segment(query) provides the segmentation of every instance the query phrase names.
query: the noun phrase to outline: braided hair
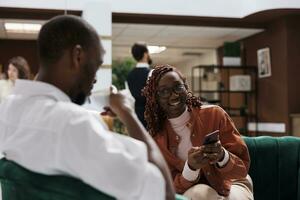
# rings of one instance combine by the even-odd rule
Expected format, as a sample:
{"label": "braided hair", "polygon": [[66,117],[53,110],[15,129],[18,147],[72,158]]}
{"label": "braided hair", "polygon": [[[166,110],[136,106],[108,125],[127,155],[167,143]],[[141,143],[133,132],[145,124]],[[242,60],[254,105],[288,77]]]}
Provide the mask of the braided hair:
{"label": "braided hair", "polygon": [[142,91],[142,95],[146,98],[145,112],[144,114],[147,125],[148,130],[151,135],[154,136],[162,130],[164,122],[167,118],[166,114],[161,107],[158,102],[157,93],[157,87],[160,80],[165,74],[172,71],[176,72],[183,81],[186,88],[188,92],[188,96],[186,103],[189,113],[193,107],[200,107],[202,104],[199,97],[194,96],[190,91],[188,91],[188,87],[186,83],[186,79],[181,72],[171,65],[166,64],[164,65],[160,65],[156,66],[152,72],[152,74],[147,81],[145,86]]}

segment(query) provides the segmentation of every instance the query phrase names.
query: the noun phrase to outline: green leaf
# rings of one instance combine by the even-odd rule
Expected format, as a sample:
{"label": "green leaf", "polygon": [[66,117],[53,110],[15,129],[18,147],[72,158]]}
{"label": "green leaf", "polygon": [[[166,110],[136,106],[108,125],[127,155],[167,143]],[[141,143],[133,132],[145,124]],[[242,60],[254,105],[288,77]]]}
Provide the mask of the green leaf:
{"label": "green leaf", "polygon": [[127,58],[122,61],[113,61],[112,64],[112,84],[116,86],[118,90],[126,88],[125,87],[125,82],[127,78],[130,71],[135,67],[136,63],[132,58]]}

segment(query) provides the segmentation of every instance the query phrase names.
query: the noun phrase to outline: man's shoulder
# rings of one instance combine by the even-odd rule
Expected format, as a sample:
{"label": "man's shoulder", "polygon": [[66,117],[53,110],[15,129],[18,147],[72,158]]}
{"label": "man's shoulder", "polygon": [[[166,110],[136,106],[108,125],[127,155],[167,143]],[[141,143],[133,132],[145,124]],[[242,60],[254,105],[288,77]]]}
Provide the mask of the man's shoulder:
{"label": "man's shoulder", "polygon": [[82,126],[88,127],[93,124],[100,124],[101,120],[99,116],[100,115],[95,114],[99,112],[93,112],[83,107],[70,102],[57,102],[56,104],[51,107],[53,108],[50,115],[46,114],[47,119],[53,123],[54,122],[70,129],[74,130]]}
{"label": "man's shoulder", "polygon": [[56,106],[55,104],[55,109],[57,112],[58,113],[63,113],[67,114],[67,112],[69,116],[76,116],[87,115],[91,113],[85,108],[76,104],[69,102],[57,102]]}
{"label": "man's shoulder", "polygon": [[136,86],[142,87],[144,86],[150,72],[150,69],[146,68],[135,68],[128,74],[127,79],[127,81],[130,89],[131,88],[137,88]]}
{"label": "man's shoulder", "polygon": [[148,74],[150,70],[151,69],[144,67],[146,68],[138,68],[136,67],[134,68],[130,71],[128,76],[133,76],[137,74]]}

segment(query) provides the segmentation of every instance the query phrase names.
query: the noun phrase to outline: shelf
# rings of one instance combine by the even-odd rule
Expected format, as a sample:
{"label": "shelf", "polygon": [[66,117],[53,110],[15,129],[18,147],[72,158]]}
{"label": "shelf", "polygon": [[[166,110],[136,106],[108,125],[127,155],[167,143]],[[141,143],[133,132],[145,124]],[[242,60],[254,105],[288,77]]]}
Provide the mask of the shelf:
{"label": "shelf", "polygon": [[[216,104],[222,102],[219,100],[207,100],[206,98],[205,102],[207,102],[211,104]],[[199,97],[201,98],[199,99],[205,99],[203,98]]]}
{"label": "shelf", "polygon": [[196,90],[192,92],[199,93],[254,93],[254,92],[253,90],[249,91],[238,91],[222,90]]}
{"label": "shelf", "polygon": [[224,69],[224,70],[229,69],[240,69],[238,70],[244,69],[257,70],[257,66],[253,66],[249,65],[245,66],[229,66],[213,65],[203,65],[199,66],[195,66],[191,69],[203,68],[207,68],[207,69],[209,68]]}
{"label": "shelf", "polygon": [[257,116],[253,114],[254,115],[248,115],[250,114],[245,115],[231,114],[230,114],[226,111],[230,117],[236,117],[249,118],[256,118]]}
{"label": "shelf", "polygon": [[244,108],[242,107],[229,107],[223,106],[221,107],[225,110],[241,110]]}
{"label": "shelf", "polygon": [[[229,116],[233,118],[237,125],[240,129],[240,133],[244,133],[246,135],[250,134],[248,128],[248,122],[258,122],[257,109],[257,84],[258,78],[257,73],[258,69],[257,66],[244,66],[232,66],[210,65],[201,65],[192,67],[192,90],[194,94],[203,97],[207,102],[221,106],[228,114]],[[251,79],[251,90],[235,91],[230,91],[230,79],[231,75],[249,75]],[[211,75],[211,79],[214,79],[218,85],[212,85],[215,87],[206,87],[202,86],[203,82],[202,82],[205,78],[209,79],[208,73],[216,73]],[[202,90],[201,88],[206,88],[206,90]],[[206,77],[203,76],[206,74]]]}

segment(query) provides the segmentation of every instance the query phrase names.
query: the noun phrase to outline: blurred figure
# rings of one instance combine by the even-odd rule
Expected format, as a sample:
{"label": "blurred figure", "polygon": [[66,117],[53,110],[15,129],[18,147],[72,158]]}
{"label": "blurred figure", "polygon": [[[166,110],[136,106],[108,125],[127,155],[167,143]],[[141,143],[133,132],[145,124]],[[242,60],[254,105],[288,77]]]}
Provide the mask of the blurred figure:
{"label": "blurred figure", "polygon": [[9,93],[10,95],[11,90],[13,87],[15,83],[16,79],[29,79],[30,77],[30,68],[26,59],[20,56],[16,56],[18,57],[14,57],[9,60],[8,65],[7,73],[8,79],[6,80],[0,80],[0,103]]}
{"label": "blurred figure", "polygon": [[22,56],[18,56],[10,59],[8,63],[8,71],[7,69],[8,79],[11,80],[14,84],[16,79],[29,79],[30,77],[30,69],[28,63],[25,58],[21,57]]}
{"label": "blurred figure", "polygon": [[147,127],[146,122],[144,118],[145,107],[146,101],[145,97],[142,96],[141,92],[145,85],[150,72],[150,66],[152,63],[147,47],[145,44],[141,44],[135,43],[132,47],[131,51],[134,58],[137,62],[137,64],[135,68],[129,73],[127,80],[130,92],[135,99],[135,111],[139,119],[145,127]]}

